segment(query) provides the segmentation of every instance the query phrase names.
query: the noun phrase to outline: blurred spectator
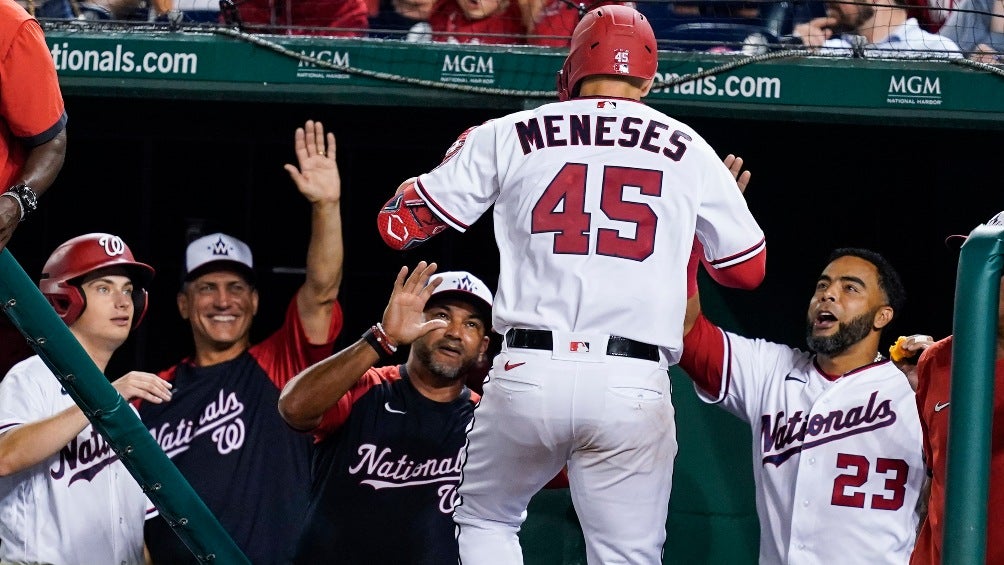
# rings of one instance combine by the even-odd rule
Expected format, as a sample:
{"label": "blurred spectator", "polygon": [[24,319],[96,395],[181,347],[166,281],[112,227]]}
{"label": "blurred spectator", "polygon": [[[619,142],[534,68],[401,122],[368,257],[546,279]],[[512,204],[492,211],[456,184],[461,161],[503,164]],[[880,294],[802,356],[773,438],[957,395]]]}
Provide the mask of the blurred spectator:
{"label": "blurred spectator", "polygon": [[[233,23],[226,21],[221,21],[221,0],[150,0],[150,11],[157,21],[163,21],[193,23]],[[234,11],[232,2],[225,3]]]}
{"label": "blurred spectator", "polygon": [[577,23],[588,10],[605,5],[618,4],[635,7],[635,2],[594,2],[581,4],[567,0],[519,0],[520,7],[528,35],[527,43],[531,45],[559,47],[568,47],[571,36]]}
{"label": "blurred spectator", "polygon": [[370,37],[391,38],[402,38],[406,32],[417,25],[426,26],[436,0],[379,0],[379,9],[377,14],[369,18]]}
{"label": "blurred spectator", "polygon": [[1004,53],[1004,0],[962,0],[941,29],[941,34],[957,43],[960,49],[972,59],[991,64],[999,64],[1002,60],[999,54]]}
{"label": "blurred spectator", "polygon": [[146,0],[88,0],[75,2],[79,19],[88,20],[143,21],[147,20],[149,12]]}
{"label": "blurred spectator", "polygon": [[366,0],[239,0],[235,2],[242,23],[249,26],[249,31],[278,34],[295,35],[316,35],[350,37],[364,37],[369,26],[369,7]]}
{"label": "blurred spectator", "polygon": [[953,40],[924,31],[915,19],[909,17],[903,0],[865,0],[861,2],[828,2],[827,17],[819,17],[795,26],[794,34],[808,47],[817,49],[817,54],[830,55],[851,55],[855,57],[880,58],[961,58],[962,54]]}
{"label": "blurred spectator", "polygon": [[44,0],[40,1],[30,0],[16,0],[16,2],[24,8],[30,16],[40,19],[74,19],[76,16],[69,0]]}
{"label": "blurred spectator", "polygon": [[526,31],[522,18],[518,1],[514,0],[438,0],[434,6],[427,23],[419,24],[412,29],[408,39],[414,41],[427,41],[455,43],[490,44],[524,44]]}

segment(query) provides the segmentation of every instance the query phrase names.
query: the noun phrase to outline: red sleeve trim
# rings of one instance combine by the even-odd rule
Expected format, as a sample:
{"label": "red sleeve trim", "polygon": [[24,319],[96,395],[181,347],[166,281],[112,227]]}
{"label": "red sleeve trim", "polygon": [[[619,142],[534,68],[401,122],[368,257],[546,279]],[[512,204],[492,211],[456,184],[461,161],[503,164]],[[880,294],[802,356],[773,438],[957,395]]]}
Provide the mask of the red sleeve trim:
{"label": "red sleeve trim", "polygon": [[707,263],[709,275],[719,284],[731,288],[754,289],[762,282],[765,275],[766,263],[766,250],[761,241],[761,245],[758,252],[753,256],[745,255],[743,261],[724,264],[725,259],[715,262]]}
{"label": "red sleeve trim", "polygon": [[424,186],[422,185],[421,180],[417,180],[415,184],[416,191],[422,199],[442,221],[448,224],[455,229],[462,232],[466,231],[470,226],[456,218],[446,211],[435,199],[430,196]]}
{"label": "red sleeve trim", "polygon": [[765,239],[762,238],[759,242],[745,250],[727,257],[714,260],[709,263],[716,268],[720,268],[729,266],[746,261],[749,259],[765,250]]}
{"label": "red sleeve trim", "polygon": [[715,403],[721,402],[725,398],[730,382],[730,371],[724,367],[725,352],[730,349],[727,335],[719,328],[710,322],[703,314],[699,314],[691,331],[684,337],[682,354],[679,365],[705,394],[716,399]]}

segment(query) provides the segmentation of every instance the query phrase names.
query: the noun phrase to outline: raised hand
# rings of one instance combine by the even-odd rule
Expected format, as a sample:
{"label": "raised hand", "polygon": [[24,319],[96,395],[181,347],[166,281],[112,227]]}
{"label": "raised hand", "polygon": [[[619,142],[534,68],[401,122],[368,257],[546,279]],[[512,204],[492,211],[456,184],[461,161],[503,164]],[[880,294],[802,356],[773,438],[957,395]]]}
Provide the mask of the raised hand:
{"label": "raised hand", "polygon": [[441,284],[441,279],[430,280],[437,268],[437,264],[420,261],[409,276],[407,267],[402,267],[397,276],[389,302],[384,312],[382,323],[385,332],[395,345],[407,345],[431,331],[446,326],[446,321],[438,319],[425,320],[424,308],[433,291]]}
{"label": "raised hand", "polygon": [[341,181],[336,159],[336,142],[333,132],[325,134],[323,124],[309,119],[303,128],[297,128],[294,135],[295,152],[298,160],[299,168],[290,164],[283,165],[299,191],[312,203],[327,201],[335,202],[340,201]]}
{"label": "raised hand", "polygon": [[729,153],[723,160],[724,165],[729,169],[736,181],[740,191],[744,193],[749,181],[751,177],[751,172],[748,170],[742,171],[743,163],[744,163],[742,158]]}

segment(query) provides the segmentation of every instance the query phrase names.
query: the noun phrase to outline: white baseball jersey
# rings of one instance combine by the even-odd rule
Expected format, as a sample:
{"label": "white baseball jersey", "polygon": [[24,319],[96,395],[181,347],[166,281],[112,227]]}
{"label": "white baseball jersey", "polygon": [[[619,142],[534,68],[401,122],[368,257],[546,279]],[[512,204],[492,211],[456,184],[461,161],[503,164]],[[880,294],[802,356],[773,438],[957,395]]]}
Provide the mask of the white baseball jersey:
{"label": "white baseball jersey", "polygon": [[[88,425],[72,442],[44,462],[7,477],[0,477],[0,563],[50,563],[64,565],[126,564],[143,564],[143,528],[147,497],[103,437]],[[0,383],[0,434],[18,426],[52,416],[74,404],[53,374],[37,355],[14,366]]]}
{"label": "white baseball jersey", "polygon": [[914,394],[904,374],[890,361],[884,360],[864,366],[831,382],[818,368],[813,354],[762,340],[750,339],[726,332],[723,382],[719,398],[710,398],[698,387],[698,395],[707,402],[713,402],[751,424],[756,501],[761,525],[760,564],[907,564],[914,545],[918,521],[915,510],[925,474],[922,452],[922,431]]}
{"label": "white baseball jersey", "polygon": [[732,176],[710,146],[692,128],[641,103],[625,99],[585,98],[549,104],[493,120],[474,128],[461,137],[438,168],[419,177],[416,189],[432,210],[450,226],[462,232],[494,204],[494,228],[500,255],[501,273],[493,309],[493,328],[501,334],[514,327],[617,335],[659,346],[670,364],[678,359],[686,300],[686,270],[695,232],[712,264],[719,267],[740,263],[760,252],[765,240]]}

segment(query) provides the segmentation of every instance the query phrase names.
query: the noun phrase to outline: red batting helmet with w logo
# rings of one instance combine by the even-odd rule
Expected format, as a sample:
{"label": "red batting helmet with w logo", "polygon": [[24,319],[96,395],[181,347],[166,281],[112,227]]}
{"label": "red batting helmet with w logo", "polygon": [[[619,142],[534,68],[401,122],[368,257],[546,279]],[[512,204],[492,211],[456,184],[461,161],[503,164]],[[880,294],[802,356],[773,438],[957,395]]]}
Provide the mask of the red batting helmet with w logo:
{"label": "red batting helmet with w logo", "polygon": [[111,267],[123,267],[128,272],[134,287],[132,295],[134,304],[132,327],[136,327],[144,316],[147,306],[147,288],[155,273],[154,269],[148,265],[135,260],[131,251],[120,237],[106,233],[92,233],[73,238],[60,245],[50,256],[44,265],[39,287],[45,297],[68,326],[73,324],[81,315],[86,305],[84,296],[79,285],[80,279],[96,270]]}

